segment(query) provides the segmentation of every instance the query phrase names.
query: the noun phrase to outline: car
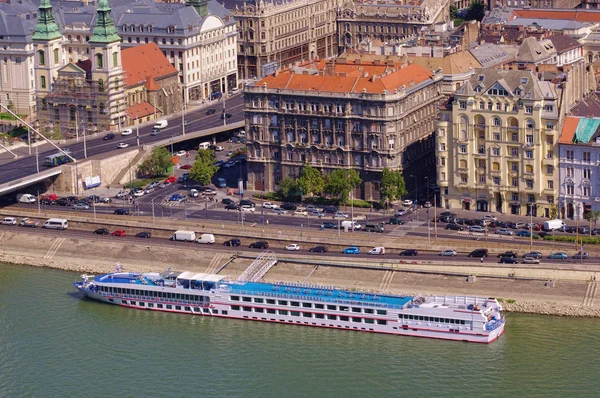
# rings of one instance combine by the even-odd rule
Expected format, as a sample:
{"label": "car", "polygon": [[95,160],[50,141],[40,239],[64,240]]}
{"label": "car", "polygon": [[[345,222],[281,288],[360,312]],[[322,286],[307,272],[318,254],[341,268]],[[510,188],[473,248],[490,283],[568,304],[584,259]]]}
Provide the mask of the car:
{"label": "car", "polygon": [[540,259],[542,257],[542,253],[541,253],[537,251],[532,251],[523,255],[524,259],[526,257],[531,257],[536,259]]}
{"label": "car", "polygon": [[469,232],[480,233],[484,233],[486,232],[486,228],[478,225],[474,225],[476,226],[470,226],[469,228]]}
{"label": "car", "polygon": [[165,183],[171,183],[171,184],[176,182],[176,177],[172,176],[169,177],[164,180]]}
{"label": "car", "polygon": [[77,203],[71,207],[75,210],[87,210],[91,207],[86,203],[80,203],[82,202],[78,203]]}
{"label": "car", "polygon": [[337,218],[344,219],[348,218],[348,215],[342,212],[338,212],[340,211],[336,212],[333,216],[333,218]]}
{"label": "car", "polygon": [[576,231],[576,227],[572,226],[567,226],[563,227],[563,232],[570,233],[574,233]]}
{"label": "car", "polygon": [[438,255],[443,256],[452,256],[452,257],[457,255],[457,254],[456,250],[452,249],[447,249],[443,251]]}
{"label": "car", "polygon": [[247,212],[254,212],[255,210],[255,208],[249,205],[244,205],[240,206],[240,211]]}
{"label": "car", "polygon": [[187,153],[187,151],[181,150],[173,154],[174,156],[181,157],[185,157]]}
{"label": "car", "polygon": [[313,205],[307,205],[306,208],[309,212],[317,211],[318,212],[322,212],[325,210],[323,209]]}
{"label": "car", "polygon": [[181,202],[185,200],[185,198],[183,195],[176,193],[169,198],[170,203],[171,202]]}
{"label": "car", "polygon": [[[523,237],[532,237],[532,235],[530,231],[526,230],[522,230],[522,231],[517,232],[516,236]],[[534,234],[533,234],[534,236],[536,235]]]}
{"label": "car", "polygon": [[293,211],[297,209],[297,206],[291,203],[285,203],[280,207],[283,208],[284,210]]}
{"label": "car", "polygon": [[249,248],[266,249],[270,246],[269,245],[268,242],[264,241],[256,241],[258,242],[254,242],[249,245]]}
{"label": "car", "polygon": [[144,195],[145,193],[146,192],[142,189],[138,189],[134,191],[133,196],[138,197],[140,197]]}
{"label": "car", "polygon": [[405,199],[407,200],[404,200],[403,205],[407,207],[413,205],[413,201],[409,199]]}
{"label": "car", "polygon": [[126,236],[126,231],[122,229],[119,229],[114,231],[110,234],[113,236],[117,236],[122,237]]}
{"label": "car", "polygon": [[183,126],[187,126],[186,127],[190,125],[191,125],[191,121],[187,120],[184,120]]}
{"label": "car", "polygon": [[499,263],[503,263],[514,264],[518,263],[518,259],[511,257],[502,257],[499,259]]}
{"label": "car", "polygon": [[399,255],[404,256],[416,256],[418,255],[418,251],[415,249],[408,249],[399,253]]}
{"label": "car", "polygon": [[424,208],[430,208],[431,206],[431,202],[427,201],[424,203]]}
{"label": "car", "polygon": [[137,238],[145,238],[147,239],[152,237],[152,236],[151,232],[147,231],[143,231],[138,233],[135,235]]}
{"label": "car", "polygon": [[279,208],[273,208],[272,211],[273,214],[281,215],[282,214],[287,214],[287,211],[283,209]]}
{"label": "car", "polygon": [[413,211],[411,210],[413,209],[398,209],[396,212],[395,216],[403,216]]}
{"label": "car", "polygon": [[299,251],[300,249],[300,245],[298,244],[290,244],[285,247],[286,252],[287,251]]}
{"label": "car", "polygon": [[204,187],[206,188],[201,191],[203,195],[209,196],[216,195],[217,193],[216,189],[209,187]]}
{"label": "car", "polygon": [[231,161],[231,160],[227,162],[226,162],[223,167],[226,168],[230,168],[235,166],[236,165],[235,161]]}
{"label": "car", "polygon": [[241,245],[241,243],[240,239],[231,239],[226,241],[222,244],[225,246],[236,247]]}
{"label": "car", "polygon": [[111,140],[115,138],[115,134],[111,133],[107,134],[103,137],[103,140]]}
{"label": "car", "polygon": [[125,129],[121,131],[121,136],[128,136],[133,134],[133,130],[131,129]]}
{"label": "car", "polygon": [[127,143],[119,143],[117,146],[117,148],[121,149],[126,148],[130,145]]}
{"label": "car", "polygon": [[238,205],[234,203],[228,203],[225,207],[226,210],[238,210],[240,209],[239,205]]}
{"label": "car", "polygon": [[540,264],[540,260],[538,258],[530,257],[524,257],[522,263],[527,264]]}
{"label": "car", "polygon": [[473,257],[477,258],[488,257],[488,250],[486,249],[476,249],[469,253],[468,257]]}
{"label": "car", "polygon": [[193,165],[191,164],[183,164],[185,165],[181,165],[180,168],[181,169],[187,170],[191,169]]}
{"label": "car", "polygon": [[325,222],[321,224],[321,229],[336,229],[338,228],[338,224],[333,222]]}
{"label": "car", "polygon": [[395,217],[391,217],[388,223],[388,224],[395,225],[403,225],[405,223],[404,220]]}
{"label": "car", "polygon": [[518,256],[516,252],[510,251],[506,251],[506,252],[498,254],[497,258],[498,257],[500,258],[504,257],[508,257],[517,258]]}
{"label": "car", "polygon": [[463,227],[455,223],[448,223],[445,227],[445,229],[453,230],[458,231],[463,231],[464,229]]}
{"label": "car", "polygon": [[206,115],[211,115],[216,113],[216,110],[213,108],[209,108],[206,113]]}
{"label": "car", "polygon": [[222,113],[220,117],[222,120],[231,118],[233,116],[229,113]]}
{"label": "car", "polygon": [[157,128],[153,128],[150,135],[153,136],[157,136],[161,134],[161,130]]}
{"label": "car", "polygon": [[117,208],[119,209],[115,209],[114,212],[115,215],[129,215],[130,212],[129,209],[123,208]]}
{"label": "car", "polygon": [[18,225],[23,227],[27,227],[34,228],[38,227],[40,223],[38,221],[30,220],[30,218],[23,218],[19,223]]}
{"label": "car", "polygon": [[106,235],[110,234],[110,231],[106,228],[99,228],[93,231],[94,234],[102,235]]}
{"label": "car", "polygon": [[353,246],[349,247],[347,247],[342,250],[342,254],[360,254],[360,250],[359,247]]}
{"label": "car", "polygon": [[233,151],[228,151],[226,154],[226,156],[232,156],[233,155]]}
{"label": "car", "polygon": [[312,216],[318,217],[320,218],[325,216],[325,213],[322,211],[316,210],[314,210],[309,213]]}
{"label": "car", "polygon": [[112,203],[112,199],[108,197],[101,197],[98,201],[98,203],[101,203],[108,204]]}
{"label": "car", "polygon": [[216,146],[214,149],[214,150],[219,152],[224,150],[224,147],[222,146]]}
{"label": "car", "polygon": [[381,247],[375,247],[370,250],[369,250],[368,254],[371,255],[384,255],[385,253],[385,248],[380,246]]}
{"label": "car", "polygon": [[331,206],[325,206],[324,209],[323,209],[326,214],[334,214],[340,211],[339,210],[337,207],[333,206],[329,205]]}
{"label": "car", "polygon": [[506,228],[498,228],[495,233],[499,235],[505,235],[510,236],[514,235],[514,232]]}
{"label": "car", "polygon": [[128,192],[124,190],[122,190],[118,192],[115,196],[117,198],[124,198],[128,196]]}
{"label": "car", "polygon": [[55,203],[56,205],[61,206],[69,206],[73,203],[64,198],[61,198],[55,201]]}
{"label": "car", "polygon": [[248,199],[242,199],[239,204],[242,205],[247,205],[253,207],[253,208],[256,207],[256,204],[252,201]]}
{"label": "car", "polygon": [[221,202],[224,204],[235,204],[235,201],[233,199],[229,198],[223,198]]}
{"label": "car", "polygon": [[0,222],[0,224],[5,225],[16,225],[17,223],[17,219],[13,217],[4,217]]}
{"label": "car", "polygon": [[328,252],[328,247],[326,246],[316,246],[310,249],[309,248],[309,252],[318,252],[323,253]]}
{"label": "car", "polygon": [[514,223],[514,228],[516,229],[520,229],[525,228],[527,224],[523,222],[518,222]]}
{"label": "car", "polygon": [[497,217],[490,215],[487,215],[483,216],[483,218],[484,220],[497,221]]}
{"label": "car", "polygon": [[262,205],[263,208],[271,209],[275,208],[279,208],[279,206],[270,202],[264,202]]}
{"label": "car", "polygon": [[582,252],[584,253],[579,252],[572,256],[573,259],[589,259],[589,253],[587,252]]}
{"label": "car", "polygon": [[294,215],[306,216],[308,215],[308,211],[306,209],[302,208],[299,208],[294,211]]}

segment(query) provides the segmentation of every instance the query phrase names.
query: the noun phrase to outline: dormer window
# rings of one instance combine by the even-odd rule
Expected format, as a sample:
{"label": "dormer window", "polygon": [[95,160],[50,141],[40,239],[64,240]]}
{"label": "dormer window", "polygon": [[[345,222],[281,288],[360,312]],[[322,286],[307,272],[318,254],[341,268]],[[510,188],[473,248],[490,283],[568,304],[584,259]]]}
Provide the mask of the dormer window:
{"label": "dormer window", "polygon": [[522,77],[520,82],[522,83],[520,84],[526,84],[528,80],[526,77]]}
{"label": "dormer window", "polygon": [[168,26],[167,29],[167,33],[175,33],[175,26]]}
{"label": "dormer window", "polygon": [[483,82],[485,78],[485,76],[483,75],[479,75],[478,77],[478,81],[481,82]]}
{"label": "dormer window", "polygon": [[125,24],[122,25],[122,30],[125,31],[127,31],[127,25]]}

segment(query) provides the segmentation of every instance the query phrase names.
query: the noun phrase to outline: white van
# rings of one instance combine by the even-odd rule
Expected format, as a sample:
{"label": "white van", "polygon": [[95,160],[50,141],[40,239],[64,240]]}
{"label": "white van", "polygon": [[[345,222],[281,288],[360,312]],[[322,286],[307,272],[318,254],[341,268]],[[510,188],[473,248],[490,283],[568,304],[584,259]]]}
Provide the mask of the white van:
{"label": "white van", "polygon": [[245,130],[242,130],[238,132],[237,136],[240,137],[246,137],[246,133]]}
{"label": "white van", "polygon": [[163,119],[164,120],[157,120],[155,123],[154,128],[158,129],[162,129],[167,127],[168,125],[168,121]]}
{"label": "white van", "polygon": [[211,144],[210,142],[203,142],[199,144],[198,149],[199,150],[205,150],[209,149],[209,148]]}
{"label": "white van", "polygon": [[554,219],[554,220],[545,221],[543,225],[543,230],[546,231],[550,232],[558,230],[563,230],[566,225],[563,221],[558,219]]}
{"label": "white van", "polygon": [[362,226],[355,221],[346,220],[348,221],[342,221],[341,226],[344,229],[349,229],[360,230]]}
{"label": "white van", "polygon": [[51,229],[55,229],[64,230],[68,228],[68,222],[66,219],[52,218],[46,221],[42,226],[42,228]]}
{"label": "white van", "polygon": [[188,242],[196,240],[196,236],[194,231],[190,231],[178,230],[179,231],[175,231],[175,232],[170,239],[170,240],[177,241],[183,241]]}
{"label": "white van", "polygon": [[34,195],[25,193],[21,193],[23,194],[17,194],[17,201],[20,203],[34,203],[36,202],[36,198]]}
{"label": "white van", "polygon": [[197,239],[197,243],[212,244],[216,243],[215,242],[215,238],[213,234],[203,234]]}
{"label": "white van", "polygon": [[4,217],[0,222],[0,224],[5,225],[16,225],[17,223],[17,219],[13,217]]}
{"label": "white van", "polygon": [[367,253],[370,255],[384,255],[385,253],[385,248],[383,247],[374,247]]}

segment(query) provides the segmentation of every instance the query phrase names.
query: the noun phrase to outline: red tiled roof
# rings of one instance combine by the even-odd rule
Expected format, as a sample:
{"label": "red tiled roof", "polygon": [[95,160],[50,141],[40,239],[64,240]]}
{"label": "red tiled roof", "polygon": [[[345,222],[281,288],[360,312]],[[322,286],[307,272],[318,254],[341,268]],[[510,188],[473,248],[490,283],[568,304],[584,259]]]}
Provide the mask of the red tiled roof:
{"label": "red tiled roof", "polygon": [[154,78],[150,76],[146,80],[146,87],[147,91],[151,92],[153,91],[157,91],[161,89],[160,85],[156,82]]}
{"label": "red tiled roof", "polygon": [[569,20],[581,22],[600,22],[600,12],[587,11],[563,10],[520,9],[513,11],[514,15],[524,18],[541,19],[554,19]]}
{"label": "red tiled roof", "polygon": [[126,87],[131,87],[141,84],[145,84],[149,77],[154,79],[158,79],[178,73],[155,43],[152,42],[123,50],[121,52],[123,68],[123,80]]}
{"label": "red tiled roof", "polygon": [[559,140],[559,144],[572,144],[574,139],[575,133],[580,120],[580,117],[572,117],[568,116],[570,117],[566,117]]}
{"label": "red tiled roof", "polygon": [[154,114],[155,108],[149,103],[145,101],[141,101],[143,102],[138,103],[128,106],[126,111],[128,118],[132,119],[136,119]]}

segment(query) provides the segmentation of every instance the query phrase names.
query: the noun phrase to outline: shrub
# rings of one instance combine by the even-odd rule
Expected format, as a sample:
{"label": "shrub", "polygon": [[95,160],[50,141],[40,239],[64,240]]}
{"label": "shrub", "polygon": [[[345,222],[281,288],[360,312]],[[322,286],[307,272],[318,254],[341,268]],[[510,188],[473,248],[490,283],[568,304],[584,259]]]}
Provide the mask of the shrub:
{"label": "shrub", "polygon": [[265,192],[267,193],[259,194],[254,194],[253,197],[259,199],[274,201],[281,201],[282,199],[278,193],[276,192]]}
{"label": "shrub", "polygon": [[363,208],[371,208],[372,206],[370,202],[358,199],[354,199],[349,201],[348,205],[353,205],[354,207]]}
{"label": "shrub", "polygon": [[503,303],[504,301],[504,299],[502,298],[497,298],[497,300],[499,303]]}
{"label": "shrub", "polygon": [[512,304],[516,302],[516,300],[510,299],[509,300],[508,298],[507,303]]}

